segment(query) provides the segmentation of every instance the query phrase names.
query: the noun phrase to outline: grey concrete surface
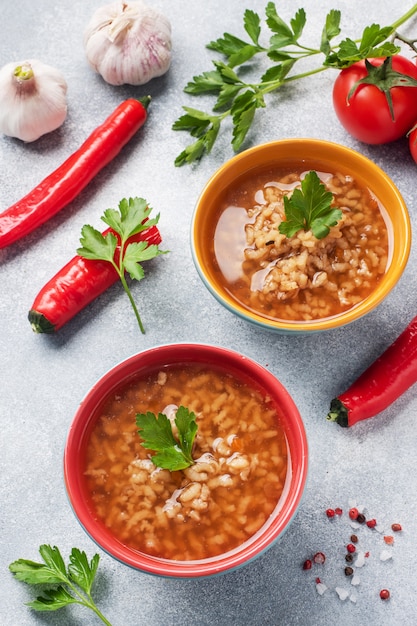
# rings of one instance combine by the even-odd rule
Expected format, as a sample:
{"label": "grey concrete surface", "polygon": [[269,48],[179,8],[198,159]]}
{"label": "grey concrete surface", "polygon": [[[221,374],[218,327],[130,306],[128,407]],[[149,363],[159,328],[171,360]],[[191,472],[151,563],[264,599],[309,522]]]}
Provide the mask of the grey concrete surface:
{"label": "grey concrete surface", "polygon": [[[343,329],[313,336],[281,336],[263,332],[239,320],[222,308],[204,288],[193,266],[189,244],[190,218],[200,190],[217,167],[232,155],[229,132],[222,134],[211,156],[192,167],[174,168],[174,159],[189,141],[188,135],[170,130],[185,105],[207,109],[212,100],[194,100],[181,91],[191,77],[211,68],[212,53],[204,45],[227,31],[243,37],[242,17],[245,7],[263,14],[266,2],[230,0],[154,1],[172,22],[174,54],[170,73],[142,87],[113,87],[104,83],[86,64],[81,33],[99,0],[15,1],[2,6],[3,31],[0,40],[0,64],[36,57],[61,69],[68,82],[68,117],[61,129],[31,145],[0,136],[0,207],[4,209],[29,191],[81,144],[90,132],[127,96],[153,95],[148,123],[137,136],[70,206],[27,238],[0,252],[1,395],[0,400],[0,623],[5,626],[94,625],[100,621],[78,606],[60,612],[36,614],[25,606],[35,592],[12,577],[7,566],[17,558],[38,559],[39,544],[58,545],[66,557],[73,545],[102,557],[94,596],[113,626],[285,626],[329,624],[394,626],[414,624],[417,607],[417,538],[416,457],[417,398],[414,386],[380,416],[347,431],[325,421],[331,398],[341,391],[391,343],[415,314],[417,250],[413,244],[408,265],[399,284],[373,314]],[[79,526],[66,499],[62,471],[63,447],[75,409],[94,382],[119,361],[145,348],[178,340],[211,343],[235,349],[269,367],[291,393],[303,415],[310,446],[309,480],[299,513],[284,537],[257,561],[233,573],[215,579],[177,580],[154,578],[125,567],[100,551]],[[146,279],[133,288],[147,332],[140,336],[127,300],[119,285],[109,290],[54,336],[34,335],[26,317],[37,291],[75,253],[82,225],[89,222],[99,228],[102,211],[129,195],[144,196],[161,216],[160,225],[168,255],[148,265]],[[332,140],[359,150],[390,174],[408,204],[412,222],[416,226],[416,165],[409,155],[406,139],[381,147],[363,145],[347,135],[336,119],[331,100],[333,69],[292,84],[280,93],[268,96],[268,107],[260,112],[244,147],[272,139],[309,136]],[[334,7],[342,11],[343,35],[355,39],[370,23],[390,24],[411,6],[382,0],[378,5],[367,0],[306,0],[297,4],[286,0],[277,5],[287,21],[301,5],[307,10],[306,41],[317,46],[327,12]],[[391,548],[392,558],[385,562],[379,556],[386,549],[381,534],[359,529],[360,548],[371,552],[355,586],[344,575],[344,552],[352,531],[345,515],[352,500],[367,507],[382,528],[399,521],[404,529]],[[326,552],[326,564],[303,572],[302,561],[318,550]],[[325,509],[340,506],[346,511],[342,519],[326,520]],[[317,575],[329,588],[322,597],[316,591],[315,582]],[[386,603],[379,600],[379,589],[390,588],[392,598]],[[342,602],[334,588],[346,588],[351,596]],[[416,20],[401,31],[416,36]]]}

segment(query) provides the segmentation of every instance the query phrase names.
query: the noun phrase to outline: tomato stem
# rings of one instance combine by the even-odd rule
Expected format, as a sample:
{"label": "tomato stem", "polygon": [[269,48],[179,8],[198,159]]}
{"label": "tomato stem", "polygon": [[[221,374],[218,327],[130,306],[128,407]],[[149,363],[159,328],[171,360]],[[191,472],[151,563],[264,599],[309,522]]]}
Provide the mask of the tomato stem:
{"label": "tomato stem", "polygon": [[411,39],[399,34],[397,31],[395,34],[395,39],[397,39],[410,47],[413,51],[417,53],[417,47],[415,44],[417,43],[417,39]]}

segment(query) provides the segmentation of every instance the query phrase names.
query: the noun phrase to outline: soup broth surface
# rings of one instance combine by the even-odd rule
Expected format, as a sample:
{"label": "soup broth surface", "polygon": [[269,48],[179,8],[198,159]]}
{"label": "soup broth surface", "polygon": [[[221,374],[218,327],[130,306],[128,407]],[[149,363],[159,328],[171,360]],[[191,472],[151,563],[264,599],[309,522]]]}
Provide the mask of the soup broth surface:
{"label": "soup broth surface", "polygon": [[228,192],[220,203],[218,223],[210,244],[219,281],[232,296],[245,307],[269,318],[294,321],[307,321],[331,317],[354,307],[368,296],[376,287],[387,269],[389,252],[389,232],[383,215],[384,209],[367,189],[350,176],[339,173],[316,171],[321,181],[333,195],[333,206],[342,210],[342,218],[326,237],[318,241],[310,231],[301,230],[291,237],[278,233],[279,224],[285,219],[284,196],[290,196],[295,187],[301,187],[301,180],[309,170],[292,169],[285,171],[264,171],[240,181]]}
{"label": "soup broth surface", "polygon": [[[276,408],[265,394],[247,383],[221,371],[196,364],[188,364],[181,366],[168,366],[146,377],[138,377],[114,393],[101,408],[88,443],[85,462],[85,480],[94,510],[99,518],[123,544],[150,555],[175,560],[193,560],[217,556],[240,545],[257,532],[268,519],[276,506],[283,490],[287,474],[287,445]],[[193,452],[194,464],[185,470],[173,472],[155,467],[151,459],[151,453],[142,446],[135,419],[137,413],[165,413],[171,420],[180,404],[196,414],[198,429]]]}

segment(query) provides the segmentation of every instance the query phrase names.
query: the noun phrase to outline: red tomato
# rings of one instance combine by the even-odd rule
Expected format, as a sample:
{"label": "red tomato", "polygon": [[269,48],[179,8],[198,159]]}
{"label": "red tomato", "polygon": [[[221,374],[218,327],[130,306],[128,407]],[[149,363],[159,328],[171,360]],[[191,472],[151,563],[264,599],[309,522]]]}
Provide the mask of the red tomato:
{"label": "red tomato", "polygon": [[409,136],[409,147],[412,157],[417,164],[417,124],[416,126],[411,132]]}
{"label": "red tomato", "polygon": [[[360,61],[345,69],[340,72],[334,84],[333,93],[333,104],[337,117],[346,130],[357,139],[367,144],[382,144],[396,140],[407,134],[417,119],[417,87],[409,86],[399,86],[391,87],[390,92],[393,105],[394,119],[392,119],[386,95],[377,86],[369,84],[360,84],[348,100],[348,94],[357,81],[368,75],[365,61]],[[417,66],[406,58],[396,54],[392,59],[392,70],[417,79]],[[368,60],[375,67],[382,65],[384,59],[379,58]]]}

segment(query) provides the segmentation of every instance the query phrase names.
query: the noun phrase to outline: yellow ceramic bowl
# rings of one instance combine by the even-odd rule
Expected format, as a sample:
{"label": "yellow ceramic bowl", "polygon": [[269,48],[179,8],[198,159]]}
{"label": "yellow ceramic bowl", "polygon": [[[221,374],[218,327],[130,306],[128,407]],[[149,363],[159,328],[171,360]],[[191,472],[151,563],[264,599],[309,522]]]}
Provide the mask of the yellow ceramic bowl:
{"label": "yellow ceramic bowl", "polygon": [[[218,169],[206,184],[196,204],[191,226],[191,246],[194,263],[203,282],[216,299],[230,311],[262,328],[283,333],[300,333],[333,329],[355,321],[371,311],[388,295],[400,278],[408,260],[411,242],[411,226],[408,211],[401,194],[387,174],[374,163],[359,153],[344,146],[321,140],[297,138],[276,141],[251,148],[235,156]],[[346,175],[351,175],[361,186],[368,187],[385,208],[390,244],[388,268],[373,292],[356,306],[336,316],[309,321],[286,321],[265,317],[247,308],[229,293],[223,284],[208,241],[213,240],[219,215],[219,204],[224,192],[240,178],[266,167],[286,167],[299,164],[303,167],[325,171],[339,171]]]}

